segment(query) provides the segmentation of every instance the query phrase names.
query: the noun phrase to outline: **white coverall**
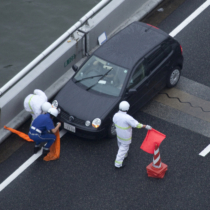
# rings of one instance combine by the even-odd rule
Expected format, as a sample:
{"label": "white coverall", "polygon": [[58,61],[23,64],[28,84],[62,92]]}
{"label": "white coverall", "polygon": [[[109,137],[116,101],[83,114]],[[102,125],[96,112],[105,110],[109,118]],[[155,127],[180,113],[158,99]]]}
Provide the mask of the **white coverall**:
{"label": "white coverall", "polygon": [[132,135],[132,127],[137,127],[137,125],[140,124],[138,127],[138,128],[142,128],[143,126],[144,125],[139,123],[139,122],[125,112],[120,111],[116,113],[113,118],[113,121],[116,127],[117,136],[118,148],[119,148],[118,151],[115,162],[115,166],[117,167],[121,167],[124,159],[125,158],[127,157],[129,149],[131,143]]}
{"label": "white coverall", "polygon": [[42,91],[38,89],[35,89],[34,92],[34,94],[30,94],[25,98],[24,103],[24,107],[26,111],[31,113],[32,117],[32,121],[38,116],[42,113],[42,109],[41,107],[43,103],[47,102],[48,99],[45,93]]}

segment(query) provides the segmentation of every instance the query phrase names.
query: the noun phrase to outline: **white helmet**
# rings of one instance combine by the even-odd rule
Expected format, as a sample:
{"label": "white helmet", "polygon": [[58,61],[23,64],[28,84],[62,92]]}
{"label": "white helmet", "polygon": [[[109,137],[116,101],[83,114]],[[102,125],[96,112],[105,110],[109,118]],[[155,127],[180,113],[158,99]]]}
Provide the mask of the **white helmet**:
{"label": "white helmet", "polygon": [[119,110],[124,111],[128,111],[130,107],[130,104],[126,101],[122,101],[119,105]]}
{"label": "white helmet", "polygon": [[43,112],[46,113],[47,113],[50,108],[52,108],[52,105],[48,102],[44,102],[41,107]]}
{"label": "white helmet", "polygon": [[50,108],[48,111],[49,114],[54,116],[55,117],[59,116],[58,115],[58,110],[55,108]]}

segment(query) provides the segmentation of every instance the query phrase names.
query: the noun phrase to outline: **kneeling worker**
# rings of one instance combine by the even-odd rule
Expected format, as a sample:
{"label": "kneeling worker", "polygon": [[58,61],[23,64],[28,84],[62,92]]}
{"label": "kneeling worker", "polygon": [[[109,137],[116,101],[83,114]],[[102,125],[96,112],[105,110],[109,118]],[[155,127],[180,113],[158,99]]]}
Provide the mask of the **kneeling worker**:
{"label": "kneeling worker", "polygon": [[129,111],[130,106],[128,102],[126,101],[122,101],[119,105],[119,111],[114,115],[113,120],[114,123],[116,128],[117,138],[118,147],[118,151],[115,162],[115,167],[117,168],[121,168],[124,166],[123,163],[124,159],[127,157],[129,149],[131,143],[132,135],[132,127],[137,128],[147,128],[145,129],[150,130],[152,129],[152,127],[148,125],[144,125],[140,123],[131,116],[127,114],[128,109]]}
{"label": "kneeling worker", "polygon": [[44,145],[43,150],[43,155],[47,155],[51,146],[55,140],[56,138],[55,134],[59,129],[60,125],[61,127],[61,122],[57,123],[56,128],[53,123],[53,118],[58,116],[58,110],[55,108],[50,108],[48,111],[48,113],[39,115],[33,122],[31,128],[30,126],[29,136],[31,139],[35,141],[34,153],[37,153],[41,148],[41,143],[44,142],[48,142]]}

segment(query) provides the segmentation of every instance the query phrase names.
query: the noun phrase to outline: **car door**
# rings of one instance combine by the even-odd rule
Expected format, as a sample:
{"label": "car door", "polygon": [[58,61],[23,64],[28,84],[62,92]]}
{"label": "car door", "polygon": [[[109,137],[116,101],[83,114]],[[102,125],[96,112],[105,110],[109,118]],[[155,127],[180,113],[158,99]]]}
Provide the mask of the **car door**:
{"label": "car door", "polygon": [[126,91],[124,96],[124,100],[127,100],[130,104],[131,109],[130,107],[129,113],[131,114],[139,110],[143,105],[147,103],[151,96],[152,92],[152,88],[148,82],[148,77],[146,74],[147,68],[147,64],[145,59],[143,59],[137,64],[133,71],[133,72],[130,77],[127,84]]}
{"label": "car door", "polygon": [[163,43],[154,50],[148,54],[145,58],[148,64],[148,66],[146,74],[150,75],[149,76],[149,78],[148,82],[149,82],[151,87],[153,87],[153,95],[154,95],[158,92],[165,86],[166,82],[166,78],[168,71],[168,70],[170,67],[172,54],[173,54],[172,48],[169,44],[165,43]]}

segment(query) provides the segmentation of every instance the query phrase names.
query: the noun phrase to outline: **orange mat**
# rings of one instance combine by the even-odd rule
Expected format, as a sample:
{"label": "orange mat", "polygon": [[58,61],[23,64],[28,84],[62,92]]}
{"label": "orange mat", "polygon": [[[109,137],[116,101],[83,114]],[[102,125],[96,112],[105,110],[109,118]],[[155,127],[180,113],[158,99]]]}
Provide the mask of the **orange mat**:
{"label": "orange mat", "polygon": [[[59,159],[60,155],[60,135],[58,130],[55,134],[56,135],[56,139],[55,141],[50,148],[50,152],[42,159],[46,161],[47,161]],[[25,140],[31,142],[35,142],[31,139],[30,139],[28,135],[24,133],[14,129],[4,126],[4,128],[16,134]]]}
{"label": "orange mat", "polygon": [[11,132],[16,134],[25,140],[31,142],[35,142],[31,139],[30,139],[28,135],[24,133],[14,129],[4,126],[4,128],[11,131]]}
{"label": "orange mat", "polygon": [[47,161],[59,159],[60,155],[60,135],[58,130],[55,134],[56,135],[56,139],[54,143],[52,144],[50,148],[50,152],[42,159],[46,161]]}

